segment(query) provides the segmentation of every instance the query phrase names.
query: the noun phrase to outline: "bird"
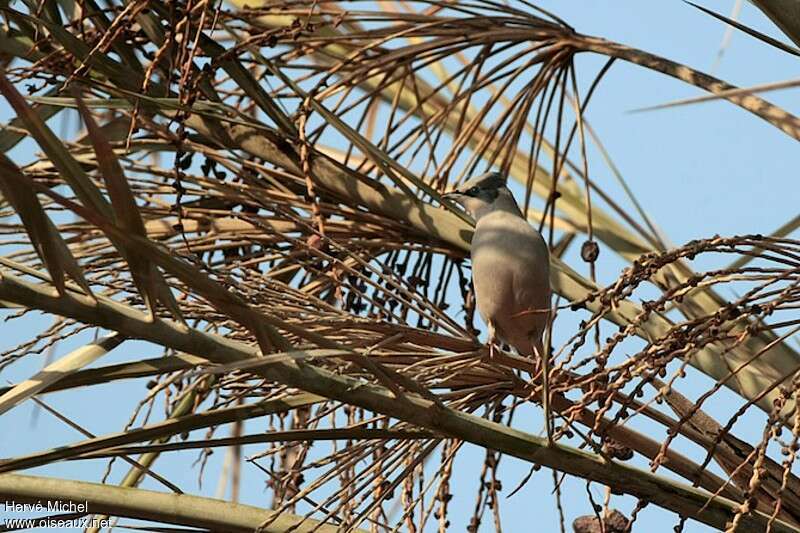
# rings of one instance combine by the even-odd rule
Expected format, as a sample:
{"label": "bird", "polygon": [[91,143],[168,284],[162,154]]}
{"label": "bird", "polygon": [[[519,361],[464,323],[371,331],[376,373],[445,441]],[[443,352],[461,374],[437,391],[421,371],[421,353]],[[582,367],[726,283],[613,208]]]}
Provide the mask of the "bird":
{"label": "bird", "polygon": [[507,179],[500,172],[489,172],[470,179],[442,197],[461,206],[476,222],[471,244],[472,276],[477,309],[487,326],[491,359],[495,343],[499,340],[513,347],[520,355],[533,357],[537,367],[542,366],[543,406],[549,412],[549,393],[547,385],[548,359],[544,350],[542,338],[549,323],[551,295],[549,249],[542,235],[527,222],[507,184]]}
{"label": "bird", "polygon": [[476,223],[471,245],[472,275],[477,308],[489,331],[490,342],[498,339],[515,348],[522,355],[543,356],[542,337],[548,323],[551,295],[549,249],[542,235],[527,222],[506,184],[506,179],[499,172],[489,172],[470,179],[455,190],[442,196],[462,206]]}

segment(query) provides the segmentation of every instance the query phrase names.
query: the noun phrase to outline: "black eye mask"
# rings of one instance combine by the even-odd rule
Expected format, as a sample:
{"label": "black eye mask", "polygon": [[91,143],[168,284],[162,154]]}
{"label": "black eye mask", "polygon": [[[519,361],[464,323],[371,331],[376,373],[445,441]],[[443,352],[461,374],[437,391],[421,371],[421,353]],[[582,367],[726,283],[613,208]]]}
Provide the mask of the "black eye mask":
{"label": "black eye mask", "polygon": [[500,174],[494,174],[481,181],[476,185],[472,187],[462,194],[467,196],[485,199],[489,202],[493,202],[497,198],[499,189],[505,186],[505,180]]}

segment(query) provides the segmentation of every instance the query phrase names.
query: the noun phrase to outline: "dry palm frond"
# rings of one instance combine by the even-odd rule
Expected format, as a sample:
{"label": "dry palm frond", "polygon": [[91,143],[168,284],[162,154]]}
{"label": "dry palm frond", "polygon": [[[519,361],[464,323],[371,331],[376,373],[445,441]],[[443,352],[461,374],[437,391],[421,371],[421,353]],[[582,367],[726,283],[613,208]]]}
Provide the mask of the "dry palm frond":
{"label": "dry palm frond", "polygon": [[[288,524],[386,530],[448,527],[454,459],[465,442],[486,448],[471,526],[501,520],[499,463],[504,454],[602,484],[639,499],[631,520],[647,502],[721,529],[731,524],[754,530],[796,531],[800,526],[795,457],[800,426],[796,403],[800,358],[787,343],[800,327],[800,244],[786,235],[715,237],[667,250],[650,220],[639,223],[589,176],[583,113],[611,60],[582,87],[574,57],[591,51],[669,74],[725,98],[799,139],[800,119],[710,76],[648,53],[578,33],[552,14],[483,2],[397,2],[379,10],[372,2],[288,2],[231,9],[208,3],[115,2],[105,11],[89,0],[67,16],[51,1],[38,10],[7,8],[1,41],[16,60],[0,79],[0,91],[19,116],[0,134],[0,146],[7,151],[32,138],[44,153],[24,162],[3,156],[0,189],[4,194],[0,300],[14,320],[35,309],[64,318],[43,334],[1,355],[0,368],[18,363],[91,326],[110,331],[115,342],[90,343],[20,383],[0,390],[0,411],[37,394],[77,390],[136,376],[152,379],[125,430],[0,460],[0,496],[34,499],[45,488],[12,472],[65,460],[86,461],[142,453],[120,484],[136,488],[161,454],[201,449],[201,472],[213,448],[260,443],[263,450],[245,463],[263,473],[275,513],[249,513],[227,522],[162,512],[169,500],[141,492],[159,511],[118,500],[117,490],[95,496],[93,511],[208,528],[281,530]],[[524,186],[524,207],[559,256],[580,232],[589,239],[582,249],[592,280],[554,258],[554,288],[566,301],[554,323],[552,390],[558,444],[548,446],[529,417],[542,401],[541,378],[531,361],[506,352],[491,364],[477,334],[467,252],[471,228],[463,214],[434,206],[443,192],[477,170],[499,167]],[[143,339],[163,348],[165,357],[83,369],[90,360],[128,345],[123,339]],[[594,275],[599,242],[631,265],[603,288]],[[87,132],[63,141],[51,131],[47,120],[65,108],[77,108]],[[734,435],[734,425],[753,405],[766,412],[761,441],[748,444]],[[691,401],[678,393],[691,364],[716,381]],[[719,424],[704,411],[726,387],[742,397]],[[729,267],[692,269],[694,259],[727,256]],[[48,493],[65,495],[97,488],[66,483]],[[243,420],[259,420],[267,434],[244,433]],[[165,420],[149,421],[157,397],[166,408]],[[583,319],[576,331],[568,330],[565,312]],[[686,453],[693,445],[707,452],[705,462]],[[193,432],[205,432],[183,443],[170,439]],[[777,444],[786,452],[782,464],[771,454]],[[719,296],[732,288],[741,295],[729,302]],[[684,482],[660,476],[665,467]],[[632,458],[649,471],[622,464]],[[218,436],[231,423],[231,436]]]}

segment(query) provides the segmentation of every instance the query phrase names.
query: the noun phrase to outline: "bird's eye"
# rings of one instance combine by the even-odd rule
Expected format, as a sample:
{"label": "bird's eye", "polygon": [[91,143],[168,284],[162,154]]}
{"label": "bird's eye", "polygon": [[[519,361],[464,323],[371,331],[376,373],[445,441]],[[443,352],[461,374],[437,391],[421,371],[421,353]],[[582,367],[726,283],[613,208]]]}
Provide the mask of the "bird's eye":
{"label": "bird's eye", "polygon": [[467,191],[467,195],[472,196],[476,196],[480,191],[479,187],[476,186],[471,188]]}

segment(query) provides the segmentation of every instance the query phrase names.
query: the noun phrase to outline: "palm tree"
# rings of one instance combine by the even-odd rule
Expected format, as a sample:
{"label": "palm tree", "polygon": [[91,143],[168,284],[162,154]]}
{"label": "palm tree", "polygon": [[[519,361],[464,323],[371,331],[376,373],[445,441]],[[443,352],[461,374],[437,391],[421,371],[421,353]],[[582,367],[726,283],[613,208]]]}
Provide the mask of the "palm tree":
{"label": "palm tree", "polygon": [[[85,501],[86,508],[55,509],[92,519],[85,527],[95,532],[116,516],[215,531],[446,531],[454,521],[517,532],[530,525],[502,522],[500,491],[554,492],[563,532],[566,504],[587,493],[595,512],[573,522],[576,532],[631,530],[646,504],[681,527],[689,519],[725,531],[800,531],[800,482],[793,466],[799,448],[800,417],[794,405],[800,354],[789,344],[798,330],[800,243],[788,237],[800,223],[796,216],[773,235],[713,236],[675,247],[634,200],[632,211],[590,176],[587,144],[602,145],[584,118],[602,78],[618,61],[653,70],[709,91],[800,140],[800,119],[756,95],[666,58],[576,31],[565,20],[529,2],[5,2],[0,40],[4,69],[0,92],[16,117],[0,132],[3,254],[0,256],[0,301],[8,321],[5,329],[39,311],[53,318],[0,358],[0,370],[27,362],[61,342],[76,347],[0,391],[0,415],[29,400],[85,435],[0,461],[0,494],[8,502]],[[480,340],[467,260],[472,221],[440,195],[476,172],[491,168],[507,173],[530,222],[543,230],[552,249],[552,287],[557,294],[549,336],[554,364],[549,377],[555,444],[542,437],[542,378],[530,360],[503,350],[498,365]],[[91,409],[122,396],[124,380],[137,379],[137,402],[129,424],[97,436],[62,414],[48,393],[72,391]],[[231,501],[184,493],[159,466],[200,453],[200,476],[209,477],[213,450],[226,451],[219,475]],[[753,0],[795,43],[800,44],[800,20],[788,1]],[[121,482],[74,481],[86,478],[85,465],[127,464]],[[628,265],[614,281],[599,283],[596,268],[599,255],[613,254]],[[258,471],[260,506],[236,504],[245,471]],[[721,422],[706,413],[709,405],[726,390],[742,399]],[[762,438],[754,443],[735,437],[733,425],[745,415],[759,421]],[[68,141],[52,131],[53,117],[79,116],[82,125]],[[779,50],[797,55],[798,49],[707,10]],[[723,254],[730,259],[725,267],[696,271],[692,259]],[[501,485],[500,459],[516,460],[515,488]],[[590,490],[575,491],[565,478],[605,487],[606,499],[596,503]],[[711,378],[698,398],[689,399],[695,369]],[[575,58],[591,53],[604,60],[587,73]],[[471,498],[469,515],[454,510],[453,497]],[[476,491],[459,483],[461,469],[480,481]],[[26,145],[42,152],[25,163],[19,155]],[[459,458],[480,449],[480,459],[459,466]],[[243,459],[243,446],[259,444],[259,453]],[[580,258],[568,264],[568,251],[580,242]],[[58,462],[68,462],[70,475],[54,475]],[[158,348],[159,356],[142,357],[144,346]],[[39,466],[46,476],[20,472]]]}

